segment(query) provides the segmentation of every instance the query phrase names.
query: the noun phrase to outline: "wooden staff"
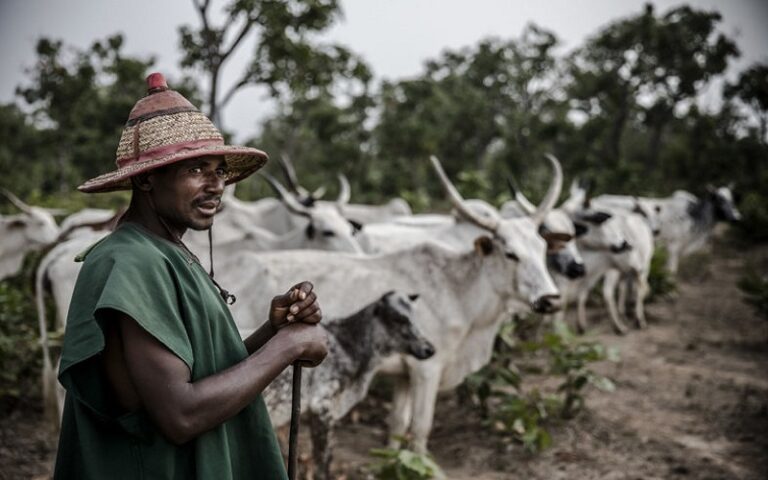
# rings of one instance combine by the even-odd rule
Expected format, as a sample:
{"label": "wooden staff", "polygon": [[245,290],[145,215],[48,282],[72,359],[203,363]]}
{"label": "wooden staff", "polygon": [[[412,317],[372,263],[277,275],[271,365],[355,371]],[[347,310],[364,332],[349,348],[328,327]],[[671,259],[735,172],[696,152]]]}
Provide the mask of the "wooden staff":
{"label": "wooden staff", "polygon": [[289,437],[288,470],[288,476],[289,480],[295,480],[297,472],[297,462],[298,456],[297,447],[299,431],[299,420],[301,413],[301,384],[302,368],[299,362],[293,363],[292,400],[292,404]]}

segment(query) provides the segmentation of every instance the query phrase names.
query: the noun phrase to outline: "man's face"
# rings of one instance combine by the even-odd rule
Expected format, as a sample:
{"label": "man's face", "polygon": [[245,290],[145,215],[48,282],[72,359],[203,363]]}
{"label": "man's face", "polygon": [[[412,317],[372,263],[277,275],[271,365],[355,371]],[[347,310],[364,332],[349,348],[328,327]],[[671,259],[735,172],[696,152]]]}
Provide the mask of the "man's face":
{"label": "man's face", "polygon": [[183,233],[188,227],[195,230],[204,230],[211,227],[222,195],[227,174],[226,164],[223,156],[203,156],[177,162],[150,174],[152,178],[152,196],[159,214],[168,222],[171,227]]}

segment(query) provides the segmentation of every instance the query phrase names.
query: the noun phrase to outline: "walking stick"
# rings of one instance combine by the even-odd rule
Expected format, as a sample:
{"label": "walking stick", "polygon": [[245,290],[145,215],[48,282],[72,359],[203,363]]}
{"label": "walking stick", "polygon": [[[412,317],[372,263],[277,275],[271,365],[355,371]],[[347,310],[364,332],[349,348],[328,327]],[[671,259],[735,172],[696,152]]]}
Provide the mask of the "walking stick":
{"label": "walking stick", "polygon": [[299,420],[301,412],[301,381],[302,367],[298,361],[293,364],[292,401],[291,415],[289,435],[288,472],[288,476],[289,480],[295,480],[297,471],[297,446],[299,430]]}

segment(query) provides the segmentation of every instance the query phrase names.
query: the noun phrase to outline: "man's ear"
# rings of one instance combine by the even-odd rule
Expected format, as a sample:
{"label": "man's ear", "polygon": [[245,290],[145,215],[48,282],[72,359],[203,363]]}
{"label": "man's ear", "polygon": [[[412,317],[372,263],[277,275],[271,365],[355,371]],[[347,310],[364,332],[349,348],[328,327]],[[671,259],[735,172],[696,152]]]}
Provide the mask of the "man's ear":
{"label": "man's ear", "polygon": [[144,172],[133,176],[131,178],[132,185],[139,190],[146,192],[151,191],[152,187],[151,181],[149,179],[150,175],[149,172]]}
{"label": "man's ear", "polygon": [[493,252],[494,248],[493,240],[489,237],[484,235],[475,239],[474,243],[474,247],[476,252],[485,256],[489,255]]}

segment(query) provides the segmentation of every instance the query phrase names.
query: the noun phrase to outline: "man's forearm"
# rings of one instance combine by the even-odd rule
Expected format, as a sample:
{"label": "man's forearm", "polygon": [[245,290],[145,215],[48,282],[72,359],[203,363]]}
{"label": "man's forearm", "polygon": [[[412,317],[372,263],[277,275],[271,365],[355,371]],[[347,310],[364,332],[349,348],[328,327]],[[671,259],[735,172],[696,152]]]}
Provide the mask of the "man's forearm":
{"label": "man's forearm", "polygon": [[268,319],[263,325],[244,340],[244,343],[249,354],[251,354],[257,351],[278,332],[277,331]]}

